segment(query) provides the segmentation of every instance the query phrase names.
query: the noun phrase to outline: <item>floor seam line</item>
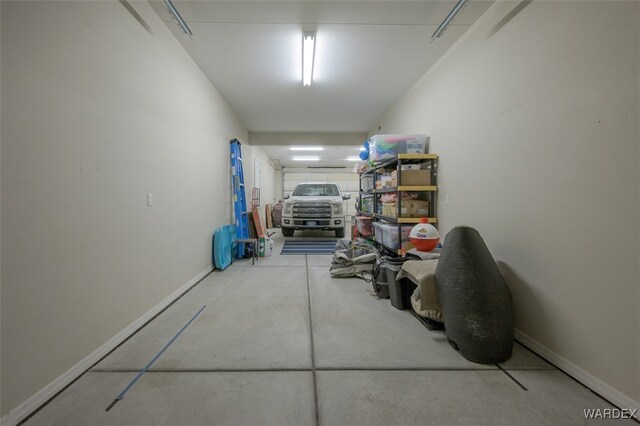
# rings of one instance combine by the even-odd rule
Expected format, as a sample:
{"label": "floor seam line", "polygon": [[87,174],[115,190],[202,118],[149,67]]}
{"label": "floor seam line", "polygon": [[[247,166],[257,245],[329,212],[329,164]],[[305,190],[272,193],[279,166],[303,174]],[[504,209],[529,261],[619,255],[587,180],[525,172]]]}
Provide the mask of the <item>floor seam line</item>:
{"label": "floor seam line", "polygon": [[496,363],[495,365],[497,366],[500,371],[501,371],[514,382],[521,388],[525,391],[528,391],[528,389],[519,381],[512,375],[506,370],[503,367]]}
{"label": "floor seam line", "polygon": [[[285,368],[261,369],[258,368],[254,369],[249,368],[245,369],[182,369],[178,370],[174,369],[156,369],[150,370],[146,373],[187,373],[210,372],[304,372],[323,371],[414,371],[443,371],[476,372],[489,371],[494,372],[503,370],[499,368],[440,368],[418,367],[323,367],[314,368],[293,368],[289,369]],[[89,372],[98,373],[125,373],[138,372],[140,369],[122,369],[104,370],[92,370]],[[509,369],[504,371],[559,371],[554,369],[528,369],[523,368],[519,369]]]}
{"label": "floor seam line", "polygon": [[163,347],[152,359],[149,363],[144,366],[138,373],[133,380],[132,379],[105,410],[107,413],[114,407],[117,402],[123,399],[126,395],[151,367],[178,338],[197,318],[208,305],[203,305],[191,318]]}
{"label": "floor seam line", "polygon": [[316,426],[320,426],[317,382],[315,359],[315,350],[313,334],[313,328],[310,295],[309,272],[308,257],[305,253],[305,269],[307,293],[309,324],[309,328],[312,371],[313,391],[314,399],[315,421]]}

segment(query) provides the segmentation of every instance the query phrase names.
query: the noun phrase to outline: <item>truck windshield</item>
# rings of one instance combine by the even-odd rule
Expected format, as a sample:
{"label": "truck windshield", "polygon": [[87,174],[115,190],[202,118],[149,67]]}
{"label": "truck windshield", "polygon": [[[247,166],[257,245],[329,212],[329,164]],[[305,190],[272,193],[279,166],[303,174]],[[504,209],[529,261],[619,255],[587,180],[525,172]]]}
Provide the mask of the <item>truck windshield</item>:
{"label": "truck windshield", "polygon": [[292,196],[340,196],[340,194],[337,185],[333,184],[299,184],[295,189]]}

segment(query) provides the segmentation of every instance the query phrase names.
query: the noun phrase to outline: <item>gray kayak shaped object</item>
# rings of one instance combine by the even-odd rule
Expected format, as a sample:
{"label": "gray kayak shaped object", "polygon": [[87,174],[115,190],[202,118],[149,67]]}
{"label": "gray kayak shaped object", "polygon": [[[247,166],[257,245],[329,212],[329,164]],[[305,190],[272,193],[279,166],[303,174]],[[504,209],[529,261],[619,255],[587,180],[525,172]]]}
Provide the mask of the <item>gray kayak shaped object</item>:
{"label": "gray kayak shaped object", "polygon": [[470,361],[485,364],[504,362],[511,357],[514,335],[514,331],[511,294],[500,271],[478,231],[472,228],[461,226],[448,231],[436,271],[436,281],[447,337],[451,345]]}

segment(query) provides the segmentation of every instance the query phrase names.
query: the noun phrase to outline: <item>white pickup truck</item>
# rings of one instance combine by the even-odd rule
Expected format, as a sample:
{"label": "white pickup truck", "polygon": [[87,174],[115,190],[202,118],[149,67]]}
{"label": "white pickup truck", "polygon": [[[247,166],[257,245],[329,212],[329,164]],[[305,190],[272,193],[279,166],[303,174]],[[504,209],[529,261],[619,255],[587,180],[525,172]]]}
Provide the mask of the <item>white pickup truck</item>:
{"label": "white pickup truck", "polygon": [[284,236],[293,236],[295,230],[315,229],[322,230],[334,230],[337,238],[343,238],[345,234],[345,208],[342,201],[350,198],[350,193],[341,194],[337,184],[324,182],[298,184],[291,195],[285,195],[285,201],[282,216],[282,232]]}

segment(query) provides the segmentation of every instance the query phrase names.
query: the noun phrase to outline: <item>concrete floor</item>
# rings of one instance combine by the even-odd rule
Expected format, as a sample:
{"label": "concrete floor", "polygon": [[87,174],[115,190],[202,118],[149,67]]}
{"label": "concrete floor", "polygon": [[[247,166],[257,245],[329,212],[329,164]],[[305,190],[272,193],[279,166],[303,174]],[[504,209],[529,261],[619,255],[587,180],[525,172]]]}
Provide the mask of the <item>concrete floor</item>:
{"label": "concrete floor", "polygon": [[[179,425],[282,425],[391,425],[462,424],[539,425],[596,424],[604,421],[585,421],[583,409],[613,407],[519,344],[515,345],[512,359],[500,366],[528,390],[524,389],[496,366],[470,363],[451,348],[442,332],[429,332],[408,311],[395,310],[387,300],[378,300],[364,281],[356,279],[332,280],[329,275],[330,256],[279,256],[284,238],[276,233],[273,257],[261,259],[253,267],[250,260],[239,260],[226,270],[214,272],[25,422],[30,425],[131,425],[154,424]],[[105,411],[119,393],[194,314],[206,303],[206,309],[110,411]]]}

